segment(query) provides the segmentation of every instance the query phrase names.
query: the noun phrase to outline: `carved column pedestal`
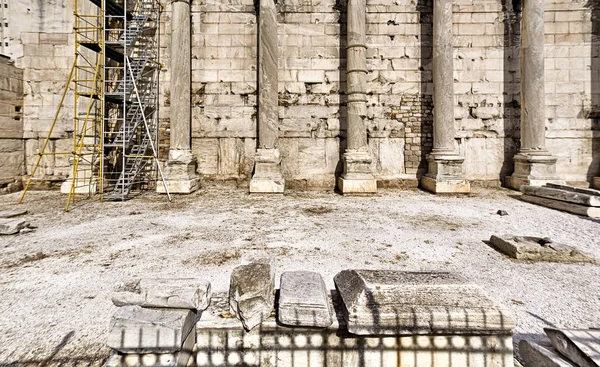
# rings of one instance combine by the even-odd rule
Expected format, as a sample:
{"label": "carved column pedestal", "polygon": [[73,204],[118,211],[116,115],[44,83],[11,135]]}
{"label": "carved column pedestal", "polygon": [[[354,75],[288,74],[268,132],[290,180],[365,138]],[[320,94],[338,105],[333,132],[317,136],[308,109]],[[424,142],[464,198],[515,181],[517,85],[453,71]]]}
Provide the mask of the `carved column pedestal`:
{"label": "carved column pedestal", "polygon": [[372,161],[371,155],[367,152],[363,151],[358,151],[346,150],[343,156],[344,171],[342,175],[338,180],[338,189],[344,194],[373,194],[377,192],[377,183],[371,171],[370,165]]}
{"label": "carved column pedestal", "polygon": [[435,193],[470,193],[470,185],[468,181],[462,178],[462,169],[464,158],[458,155],[454,154],[447,155],[443,154],[436,154],[432,153],[427,157],[429,166],[428,173],[420,179],[422,188]]}
{"label": "carved column pedestal", "polygon": [[[171,149],[169,152],[169,158],[164,169],[165,180],[169,193],[191,193],[199,189],[200,185],[199,177],[196,172],[197,166],[197,160],[190,150],[175,150]],[[157,186],[157,193],[166,193],[164,187],[160,181]]]}
{"label": "carved column pedestal", "polygon": [[254,174],[251,180],[249,189],[250,193],[284,193],[285,181],[280,169],[280,157],[278,149],[258,149],[255,158],[255,165]]}

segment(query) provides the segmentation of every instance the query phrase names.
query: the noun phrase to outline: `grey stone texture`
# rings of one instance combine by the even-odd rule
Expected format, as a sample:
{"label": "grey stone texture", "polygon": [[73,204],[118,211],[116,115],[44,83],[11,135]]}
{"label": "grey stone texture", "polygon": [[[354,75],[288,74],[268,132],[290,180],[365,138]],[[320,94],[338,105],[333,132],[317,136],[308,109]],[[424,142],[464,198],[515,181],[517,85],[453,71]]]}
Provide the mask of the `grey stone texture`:
{"label": "grey stone texture", "polygon": [[29,227],[29,223],[26,219],[10,218],[2,218],[0,221],[0,235],[10,235],[19,233],[23,229]]}
{"label": "grey stone texture", "polygon": [[12,218],[18,216],[24,215],[28,213],[28,211],[24,209],[16,209],[12,210],[0,211],[0,218]]}
{"label": "grey stone texture", "polygon": [[555,350],[549,341],[537,341],[521,340],[519,343],[519,354],[527,367],[577,367],[577,365],[573,363]]}
{"label": "grey stone texture", "polygon": [[209,282],[204,281],[192,278],[177,278],[157,279],[149,278],[139,280],[137,292],[120,292],[114,295],[112,299],[113,303],[117,306],[137,305],[148,308],[165,308],[182,309],[203,310],[207,308],[210,303],[211,295],[211,286]]}
{"label": "grey stone texture", "polygon": [[544,331],[550,339],[555,349],[570,360],[576,365],[580,367],[596,367],[600,366],[600,330],[596,329],[561,329],[545,328]]}
{"label": "grey stone texture", "polygon": [[574,214],[585,216],[592,218],[600,218],[600,208],[596,207],[592,207],[551,199],[530,195],[521,195],[520,199],[527,202],[538,205],[567,212]]}
{"label": "grey stone texture", "polygon": [[24,158],[25,154],[25,147],[23,139],[23,131],[22,108],[24,103],[23,98],[23,70],[15,67],[14,62],[4,57],[0,57],[0,188],[11,184],[20,179],[24,172],[25,164]]}
{"label": "grey stone texture", "polygon": [[[600,206],[600,193],[591,195],[587,193],[578,192],[576,191],[550,187],[541,187],[522,185],[520,191],[525,194],[573,203],[581,205],[597,207]],[[588,189],[587,192],[591,192],[593,191]]]}
{"label": "grey stone texture", "polygon": [[190,333],[194,333],[194,327],[196,320],[196,313],[190,310],[158,309],[143,308],[139,306],[124,306],[117,309],[110,322],[107,346],[122,353],[168,353],[181,351]]}
{"label": "grey stone texture", "polygon": [[544,261],[570,263],[575,262],[593,262],[593,260],[580,251],[576,247],[554,242],[550,238],[545,238],[522,236],[511,236],[507,235],[503,236],[492,235],[490,239],[491,245],[499,251],[510,257],[518,260],[531,261]]}
{"label": "grey stone texture", "polygon": [[292,272],[285,272],[281,274],[279,301],[278,304],[278,319],[281,324],[292,326],[321,327],[327,327],[331,325],[333,321],[329,304],[328,292],[323,279],[319,273],[307,271],[294,271]]}
{"label": "grey stone texture", "polygon": [[514,327],[514,321],[507,310],[490,299],[479,287],[470,284],[455,274],[442,272],[417,272],[361,270],[344,270],[336,275],[334,280],[344,304],[343,312],[349,332],[358,335],[404,335],[441,333],[456,334],[471,334],[486,333],[511,334]]}
{"label": "grey stone texture", "polygon": [[244,328],[249,331],[260,324],[271,315],[274,308],[275,295],[274,282],[274,270],[271,264],[261,261],[257,261],[244,265],[240,265],[233,270],[230,281],[229,296],[230,313],[238,318],[241,322]]}

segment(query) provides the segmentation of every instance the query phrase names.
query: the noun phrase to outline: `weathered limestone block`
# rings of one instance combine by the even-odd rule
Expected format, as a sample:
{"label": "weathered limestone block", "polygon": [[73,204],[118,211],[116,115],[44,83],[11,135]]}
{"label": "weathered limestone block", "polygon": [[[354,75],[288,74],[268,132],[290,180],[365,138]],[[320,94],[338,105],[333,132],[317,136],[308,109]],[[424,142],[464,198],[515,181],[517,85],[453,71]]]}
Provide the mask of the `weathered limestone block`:
{"label": "weathered limestone block", "polygon": [[10,235],[19,233],[23,229],[29,227],[29,222],[23,219],[19,219],[1,218],[0,221],[0,235]]}
{"label": "weathered limestone block", "polygon": [[600,218],[600,208],[596,207],[590,207],[582,205],[570,203],[558,200],[543,198],[535,196],[529,195],[523,195],[519,198],[524,201],[538,205],[544,206],[550,208],[560,210],[579,215],[586,216],[593,218]]}
{"label": "weathered limestone block", "polygon": [[564,262],[568,263],[573,262],[590,262],[594,261],[574,247],[559,243],[554,242],[548,238],[544,238],[520,236],[500,236],[492,235],[489,242],[499,251],[509,256],[518,260],[539,261]]}
{"label": "weathered limestone block", "polygon": [[536,342],[525,340],[521,340],[519,343],[519,354],[528,367],[578,367],[567,359],[559,354],[548,341]]}
{"label": "weathered limestone block", "polygon": [[544,330],[550,339],[555,349],[580,367],[596,367],[600,366],[600,330],[596,329],[572,329],[574,330],[545,328]]}
{"label": "weathered limestone block", "polygon": [[16,209],[14,210],[0,211],[0,218],[10,218],[26,214],[28,213],[28,211],[24,209]]}
{"label": "weathered limestone block", "polygon": [[211,294],[211,286],[209,282],[191,278],[177,278],[175,279],[141,279],[139,283],[139,292],[120,292],[115,295],[111,301],[117,306],[137,305],[148,308],[169,308],[182,309],[203,310],[207,308],[210,302]]}
{"label": "weathered limestone block", "polygon": [[600,190],[591,188],[584,188],[572,186],[555,184],[550,183],[545,185],[545,187],[556,189],[564,190],[566,191],[578,193],[600,197]]}
{"label": "weathered limestone block", "polygon": [[541,197],[563,201],[583,205],[596,207],[600,206],[600,195],[592,195],[550,187],[540,187],[525,185],[521,186],[521,191],[525,194]]}
{"label": "weathered limestone block", "polygon": [[344,316],[347,322],[349,332],[360,335],[395,335],[440,333],[461,334],[495,333],[502,334],[511,334],[514,327],[514,322],[508,311],[488,298],[478,286],[467,284],[465,280],[454,274],[443,272],[415,272],[358,270],[346,270],[337,274],[334,280],[344,304]]}
{"label": "weathered limestone block", "polygon": [[294,272],[284,272],[281,277],[278,315],[278,319],[283,325],[298,326],[321,327],[327,327],[332,324],[332,319],[326,287],[322,277],[319,273],[306,271],[296,271]]}
{"label": "weathered limestone block", "polygon": [[192,330],[196,320],[196,313],[190,310],[176,310],[150,309],[137,306],[126,306],[118,308],[110,322],[109,329],[108,346],[122,353],[163,353],[176,352],[180,350]]}
{"label": "weathered limestone block", "polygon": [[281,172],[280,165],[281,161],[279,149],[257,149],[255,157],[255,162],[254,173],[250,183],[249,189],[250,193],[272,193],[281,194],[284,192],[285,184],[285,180]]}
{"label": "weathered limestone block", "polygon": [[269,317],[274,307],[274,270],[270,264],[263,262],[254,262],[249,264],[236,267],[232,273],[230,282],[229,295],[230,312],[236,316],[242,323],[245,329],[249,331]]}

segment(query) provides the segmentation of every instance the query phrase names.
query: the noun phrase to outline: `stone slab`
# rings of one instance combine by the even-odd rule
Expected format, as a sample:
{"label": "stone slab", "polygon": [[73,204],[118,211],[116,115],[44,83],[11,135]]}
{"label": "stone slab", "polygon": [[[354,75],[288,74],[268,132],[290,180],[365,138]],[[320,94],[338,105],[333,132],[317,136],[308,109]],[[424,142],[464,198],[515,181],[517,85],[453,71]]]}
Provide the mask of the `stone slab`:
{"label": "stone slab", "polygon": [[574,191],[551,187],[539,187],[524,185],[521,187],[521,191],[525,194],[557,200],[568,202],[581,205],[597,207],[600,206],[600,196],[591,195]]}
{"label": "stone slab", "polygon": [[319,273],[307,271],[296,271],[294,272],[285,272],[281,275],[279,300],[278,307],[278,320],[285,325],[295,326],[326,327],[332,324],[332,319],[331,313],[329,305],[328,293],[323,279]]}
{"label": "stone slab", "polygon": [[421,367],[425,366],[446,367],[471,366],[504,367],[512,367],[514,362],[512,339],[512,335],[417,335],[395,336],[361,336],[348,333],[341,311],[341,301],[333,290],[332,307],[340,312],[328,328],[292,327],[279,324],[274,316],[267,318],[260,326],[246,333],[236,318],[226,317],[229,309],[227,294],[214,294],[212,304],[202,315],[196,326],[197,336],[197,344],[196,365],[200,367],[211,366],[246,366],[250,367],[269,366],[316,367]]}
{"label": "stone slab", "polygon": [[16,210],[0,211],[0,219],[4,219],[11,218],[18,216],[27,214],[28,212],[27,210],[21,209],[14,209]]}
{"label": "stone slab", "polygon": [[203,310],[207,308],[210,302],[211,294],[211,287],[210,283],[199,279],[189,278],[155,279],[141,279],[139,283],[138,292],[120,292],[115,295],[112,300],[116,306],[137,305],[148,308],[169,308],[182,309]]}
{"label": "stone slab", "polygon": [[280,194],[284,193],[285,185],[285,179],[254,179],[254,178],[250,180],[249,191],[251,193],[267,193]]}
{"label": "stone slab", "polygon": [[[194,192],[200,188],[200,182],[199,178],[192,178],[194,179],[176,180],[165,180],[166,184],[169,194],[188,194]],[[167,194],[163,183],[160,179],[156,184],[156,192],[158,193]]]}
{"label": "stone slab", "polygon": [[109,327],[108,346],[122,353],[167,353],[180,351],[196,321],[196,313],[190,310],[160,309],[143,308],[138,306],[119,307],[111,319]]}
{"label": "stone slab", "polygon": [[577,367],[577,366],[557,352],[549,341],[537,341],[521,340],[519,343],[519,354],[525,363],[527,367]]}
{"label": "stone slab", "polygon": [[0,218],[0,235],[10,235],[17,234],[23,229],[29,227],[29,222],[23,219],[4,218]]}
{"label": "stone slab", "polygon": [[274,271],[272,265],[266,262],[259,261],[244,265],[240,265],[233,270],[230,281],[229,296],[230,312],[234,315],[241,321],[244,328],[249,331],[261,323],[270,316],[274,308]]}
{"label": "stone slab", "polygon": [[194,366],[194,349],[196,341],[196,333],[193,329],[188,335],[182,347],[178,352],[166,353],[133,353],[125,354],[114,351],[105,364],[104,367],[128,367],[133,366],[156,367],[179,367]]}
{"label": "stone slab", "polygon": [[525,236],[517,236],[503,235],[505,236],[492,235],[490,239],[491,245],[499,251],[510,257],[518,260],[535,261],[544,261],[570,263],[573,262],[593,262],[593,260],[574,247],[559,243],[554,242],[550,239],[544,238]]}
{"label": "stone slab", "polygon": [[579,215],[586,216],[593,218],[600,218],[600,208],[594,207],[590,207],[582,205],[565,202],[558,200],[543,198],[535,196],[525,194],[520,197],[521,200],[534,204],[544,206],[550,208],[568,212]]}
{"label": "stone slab", "polygon": [[345,195],[371,195],[377,193],[377,179],[347,179],[340,177],[338,180],[338,187],[341,193]]}
{"label": "stone slab", "polygon": [[546,187],[551,188],[564,190],[574,192],[590,195],[600,198],[600,190],[592,188],[585,188],[573,186],[564,185],[552,184],[547,184]]}
{"label": "stone slab", "polygon": [[600,367],[600,330],[596,329],[561,329],[545,328],[544,330],[556,350],[580,367]]}
{"label": "stone slab", "polygon": [[443,333],[454,334],[469,334],[488,333],[511,334],[514,327],[514,320],[508,311],[488,298],[478,286],[469,284],[462,278],[452,273],[442,272],[410,272],[387,270],[344,270],[335,276],[334,281],[344,303],[344,316],[347,322],[349,332],[359,335],[390,335],[439,334]]}
{"label": "stone slab", "polygon": [[440,194],[466,194],[470,193],[470,183],[466,180],[437,180],[431,177],[423,176],[421,179],[421,184],[422,188],[433,193]]}

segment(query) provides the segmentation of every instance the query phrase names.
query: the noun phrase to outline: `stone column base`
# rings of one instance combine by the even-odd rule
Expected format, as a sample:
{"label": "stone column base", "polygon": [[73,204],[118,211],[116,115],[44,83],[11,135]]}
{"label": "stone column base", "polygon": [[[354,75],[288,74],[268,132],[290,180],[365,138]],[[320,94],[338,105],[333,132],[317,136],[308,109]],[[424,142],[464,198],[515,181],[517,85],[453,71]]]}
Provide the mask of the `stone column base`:
{"label": "stone column base", "polygon": [[565,184],[564,180],[560,179],[556,174],[556,163],[557,159],[546,152],[542,152],[534,154],[520,153],[515,155],[514,160],[515,167],[513,175],[506,177],[505,182],[505,186],[518,191],[522,185],[537,186],[542,186],[548,183]]}
{"label": "stone column base", "polygon": [[278,149],[257,149],[255,157],[255,165],[253,177],[250,182],[249,191],[251,193],[266,193],[283,194],[285,187],[285,180],[281,172],[280,163],[280,157]]}
{"label": "stone column base", "polygon": [[600,190],[600,177],[594,177],[593,180],[592,184],[592,188],[599,190]]}
{"label": "stone column base", "polygon": [[427,157],[429,165],[428,173],[421,178],[421,187],[426,190],[434,193],[445,194],[466,194],[470,193],[470,183],[462,177],[462,165],[465,159],[457,154],[438,154],[432,153]]}
{"label": "stone column base", "polygon": [[371,195],[377,193],[377,181],[372,174],[370,166],[372,159],[369,153],[365,151],[346,151],[343,156],[344,171],[342,175],[338,180],[338,188],[343,195]]}
{"label": "stone column base", "polygon": [[[166,184],[169,193],[174,194],[174,193],[185,194],[191,193],[199,189],[200,185],[199,177],[196,172],[197,162],[191,151],[192,150],[169,150],[169,158],[167,162],[163,173],[164,173]],[[162,180],[158,180],[156,190],[159,193],[166,193]]]}

